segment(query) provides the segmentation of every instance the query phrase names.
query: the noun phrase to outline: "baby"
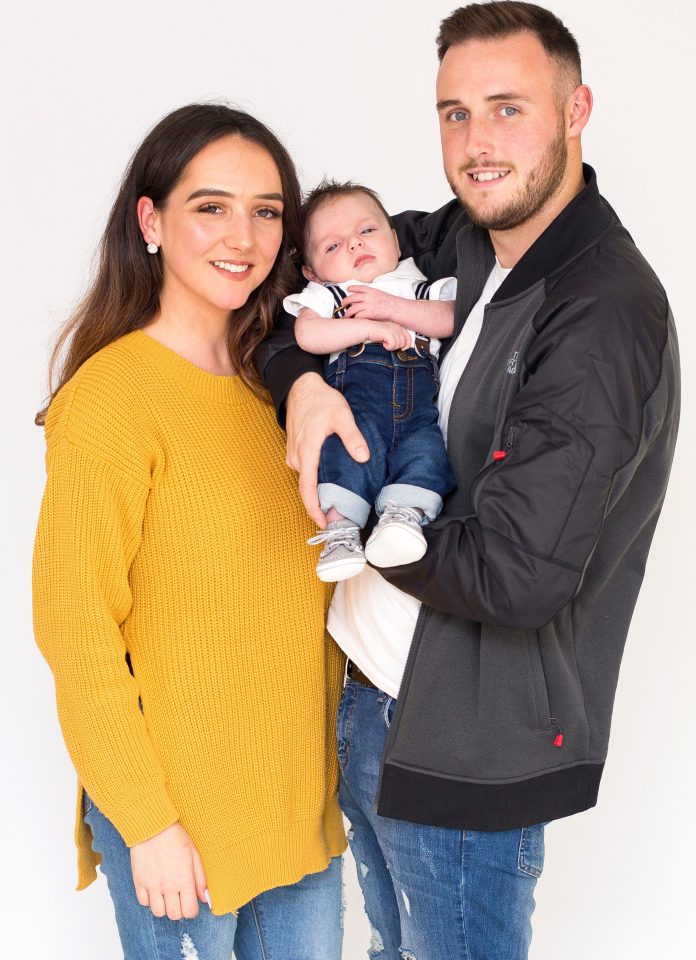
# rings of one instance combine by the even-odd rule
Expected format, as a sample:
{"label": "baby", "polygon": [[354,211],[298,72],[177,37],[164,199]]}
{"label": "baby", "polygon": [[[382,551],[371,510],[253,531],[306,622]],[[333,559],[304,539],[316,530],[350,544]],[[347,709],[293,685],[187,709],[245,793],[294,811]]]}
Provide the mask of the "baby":
{"label": "baby", "polygon": [[[343,184],[325,181],[308,195],[303,206],[304,226],[303,274],[310,282],[303,291],[285,298],[284,309],[296,316],[295,333],[299,346],[313,354],[330,354],[326,372],[326,381],[344,394],[371,451],[368,463],[356,464],[334,434],[322,446],[318,492],[328,527],[308,542],[325,544],[317,564],[317,575],[325,582],[339,581],[360,573],[368,559],[374,566],[389,567],[420,560],[427,546],[420,526],[438,517],[444,495],[455,489],[455,482],[439,427],[436,403],[438,338],[453,334],[456,278],[446,278],[430,284],[411,259],[399,261],[399,245],[389,217],[373,190],[350,182]],[[367,522],[373,503],[380,519],[363,549],[359,531]]]}

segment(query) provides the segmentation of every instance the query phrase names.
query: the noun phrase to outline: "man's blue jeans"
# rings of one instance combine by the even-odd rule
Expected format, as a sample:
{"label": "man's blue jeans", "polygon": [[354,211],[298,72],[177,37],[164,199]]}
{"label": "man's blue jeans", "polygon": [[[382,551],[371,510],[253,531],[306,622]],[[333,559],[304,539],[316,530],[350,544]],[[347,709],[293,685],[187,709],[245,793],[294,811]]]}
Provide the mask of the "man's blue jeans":
{"label": "man's blue jeans", "polygon": [[129,850],[111,822],[85,796],[85,820],[93,834],[93,849],[102,855],[101,872],[106,875],[114,907],[125,960],[230,960],[234,956],[241,960],[340,960],[342,943],[342,857],[334,857],[325,871],[307,876],[294,885],[274,888],[259,895],[239,909],[238,914],[213,915],[207,904],[200,904],[196,919],[173,920],[154,917],[150,909],[138,903],[133,884]]}
{"label": "man's blue jeans", "polygon": [[338,743],[341,768],[340,803],[351,825],[349,837],[372,931],[372,943],[369,955],[377,960],[526,960],[531,936],[531,917],[534,907],[533,892],[544,862],[544,824],[501,832],[482,832],[427,826],[378,816],[374,808],[381,755],[396,701],[385,693],[348,680],[338,714]]}
{"label": "man's blue jeans", "polygon": [[434,520],[441,510],[443,497],[454,489],[456,484],[438,424],[436,360],[428,353],[420,353],[413,349],[391,352],[376,343],[356,346],[340,353],[337,359],[326,368],[326,381],[344,395],[367,442],[371,455],[368,462],[360,465],[350,457],[337,435],[329,436],[322,447],[318,491],[321,508],[326,513],[331,506],[361,527],[365,526],[373,505],[382,513],[387,500],[394,500],[399,506],[420,508],[429,520]]}

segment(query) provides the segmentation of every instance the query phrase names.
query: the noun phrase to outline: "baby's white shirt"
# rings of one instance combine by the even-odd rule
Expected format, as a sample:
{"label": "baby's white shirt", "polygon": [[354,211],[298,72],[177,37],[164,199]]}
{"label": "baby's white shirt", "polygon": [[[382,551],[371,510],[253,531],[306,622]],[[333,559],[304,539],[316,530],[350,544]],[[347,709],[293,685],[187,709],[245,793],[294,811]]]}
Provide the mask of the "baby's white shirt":
{"label": "baby's white shirt", "polygon": [[[301,292],[285,297],[283,304],[285,310],[295,316],[305,307],[312,309],[321,317],[332,317],[337,304],[330,287],[339,287],[347,292],[352,285],[361,285],[370,286],[389,294],[409,299],[452,300],[456,298],[457,281],[455,277],[447,277],[428,284],[427,278],[418,268],[411,257],[399,262],[395,270],[377,277],[368,285],[359,280],[352,279],[339,283],[319,283],[311,280]],[[440,347],[440,340],[430,337],[430,352],[437,357]],[[427,296],[417,296],[418,289],[424,282],[427,286]],[[416,332],[409,330],[411,337],[411,346],[415,345]],[[330,358],[331,363],[337,358],[338,353],[333,353]]]}

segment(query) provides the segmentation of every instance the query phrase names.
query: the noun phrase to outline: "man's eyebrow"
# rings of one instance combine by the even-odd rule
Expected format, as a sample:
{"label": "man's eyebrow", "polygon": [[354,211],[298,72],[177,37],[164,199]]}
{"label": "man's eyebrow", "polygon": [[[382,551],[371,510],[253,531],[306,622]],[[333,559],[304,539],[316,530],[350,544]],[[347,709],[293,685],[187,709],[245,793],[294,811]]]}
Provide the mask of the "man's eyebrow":
{"label": "man's eyebrow", "polygon": [[461,100],[451,99],[449,100],[442,100],[437,102],[436,106],[436,110],[439,111],[443,109],[458,106],[462,106]]}
{"label": "man's eyebrow", "polygon": [[[504,92],[490,95],[485,98],[486,102],[515,101],[530,102],[530,98],[513,92]],[[456,107],[460,107],[466,109],[463,105],[462,101],[457,99],[442,100],[437,102],[436,107],[437,111]]]}
{"label": "man's eyebrow", "polygon": [[531,98],[512,92],[503,92],[505,93],[494,94],[486,97],[486,102],[493,102],[513,100],[526,102],[530,102]]}
{"label": "man's eyebrow", "polygon": [[[202,188],[195,191],[188,197],[186,202],[205,196],[235,198],[235,194],[216,188]],[[272,200],[283,202],[282,194],[276,193],[264,193],[256,195],[255,199]]]}

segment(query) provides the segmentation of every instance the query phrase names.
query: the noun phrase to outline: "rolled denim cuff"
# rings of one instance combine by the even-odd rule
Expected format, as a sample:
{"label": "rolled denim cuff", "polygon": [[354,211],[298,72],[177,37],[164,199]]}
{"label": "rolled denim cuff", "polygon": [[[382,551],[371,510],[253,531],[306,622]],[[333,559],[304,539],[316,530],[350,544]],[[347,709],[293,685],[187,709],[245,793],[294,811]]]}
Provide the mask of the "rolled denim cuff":
{"label": "rolled denim cuff", "polygon": [[350,490],[333,483],[318,483],[318,493],[321,509],[325,514],[332,507],[345,517],[351,520],[361,528],[365,526],[371,510],[371,504]]}
{"label": "rolled denim cuff", "polygon": [[376,506],[377,513],[381,515],[386,505],[386,500],[392,500],[399,506],[420,509],[424,512],[423,524],[436,519],[441,510],[443,501],[440,495],[431,490],[410,484],[391,484],[382,488],[377,499]]}

